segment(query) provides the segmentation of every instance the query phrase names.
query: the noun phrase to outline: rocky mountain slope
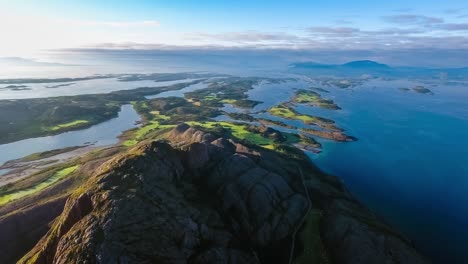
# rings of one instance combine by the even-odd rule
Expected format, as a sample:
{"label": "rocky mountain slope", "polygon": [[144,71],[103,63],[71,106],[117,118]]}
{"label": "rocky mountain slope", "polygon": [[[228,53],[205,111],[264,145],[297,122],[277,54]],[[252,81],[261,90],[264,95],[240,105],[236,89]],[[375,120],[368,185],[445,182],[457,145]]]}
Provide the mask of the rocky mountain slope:
{"label": "rocky mountain slope", "polygon": [[323,174],[305,156],[298,153],[293,156],[257,147],[238,143],[227,137],[207,132],[182,124],[155,140],[141,143],[124,153],[117,154],[94,171],[86,183],[74,191],[65,204],[63,212],[55,219],[47,233],[18,263],[226,263],[413,263],[426,263],[425,259],[416,252],[411,243],[359,203],[336,178]]}

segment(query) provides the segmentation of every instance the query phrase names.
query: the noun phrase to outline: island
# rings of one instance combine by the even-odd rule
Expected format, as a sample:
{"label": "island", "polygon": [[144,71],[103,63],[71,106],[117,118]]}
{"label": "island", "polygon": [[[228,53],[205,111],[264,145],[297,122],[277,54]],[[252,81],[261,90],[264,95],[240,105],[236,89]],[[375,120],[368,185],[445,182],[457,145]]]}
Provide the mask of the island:
{"label": "island", "polygon": [[15,91],[30,90],[32,89],[27,85],[9,85],[7,86],[6,86],[0,89],[3,89]]}
{"label": "island", "polygon": [[423,86],[416,86],[410,89],[410,88],[403,87],[397,89],[401,90],[399,91],[408,92],[413,91],[420,94],[429,94],[433,95],[434,93],[429,89]]}
{"label": "island", "polygon": [[46,88],[57,88],[70,86],[76,84],[74,83],[68,83],[64,84],[50,85],[44,86]]}
{"label": "island", "polygon": [[412,89],[412,90],[418,93],[423,94],[433,94],[433,92],[429,89],[423,86],[417,86],[413,88]]}
{"label": "island", "polygon": [[292,102],[300,104],[306,104],[312,106],[316,106],[322,108],[334,110],[338,110],[342,108],[335,104],[333,100],[331,100],[323,99],[319,93],[313,91],[301,89],[296,91],[294,97],[292,98]]}

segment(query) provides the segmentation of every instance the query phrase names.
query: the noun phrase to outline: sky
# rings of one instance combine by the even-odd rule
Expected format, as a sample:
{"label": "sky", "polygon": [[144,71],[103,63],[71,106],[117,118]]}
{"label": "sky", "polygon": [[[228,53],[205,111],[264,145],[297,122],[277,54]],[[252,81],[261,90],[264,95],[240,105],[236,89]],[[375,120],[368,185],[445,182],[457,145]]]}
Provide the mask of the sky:
{"label": "sky", "polygon": [[56,0],[0,0],[0,56],[28,56],[42,50],[95,48],[106,49],[171,49],[186,48],[213,49],[228,48],[314,50],[326,49],[345,50],[404,50],[413,49],[468,50],[468,2],[456,0],[445,1],[435,0],[418,1],[414,0],[373,1],[367,0],[353,0],[303,1],[299,0],[277,1],[255,0],[220,1],[210,0],[187,1],[177,0],[147,1],[143,0],[125,1],[70,0],[66,1]]}

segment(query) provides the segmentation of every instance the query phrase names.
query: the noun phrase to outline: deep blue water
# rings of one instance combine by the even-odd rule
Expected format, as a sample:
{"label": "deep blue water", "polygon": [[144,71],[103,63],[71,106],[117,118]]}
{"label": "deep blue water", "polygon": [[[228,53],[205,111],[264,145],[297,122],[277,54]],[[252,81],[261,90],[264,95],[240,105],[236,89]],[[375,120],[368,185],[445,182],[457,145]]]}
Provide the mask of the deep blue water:
{"label": "deep blue water", "polygon": [[[396,90],[400,82],[381,82],[367,85],[350,90],[333,90],[331,95],[344,110],[330,112],[326,116],[331,117],[350,134],[359,137],[359,142],[341,144],[324,141],[324,152],[319,155],[310,155],[314,162],[324,170],[343,179],[348,188],[362,201],[413,240],[417,246],[437,263],[467,263],[468,257],[468,117],[468,89],[462,86],[452,87],[442,85],[431,88],[436,95],[426,95]],[[305,113],[327,112],[304,107],[298,109]]]}
{"label": "deep blue water", "polygon": [[[292,96],[295,88],[321,87],[327,89],[330,93],[322,93],[323,97],[332,99],[344,109],[337,111],[298,105],[295,109],[303,113],[331,118],[349,134],[359,138],[358,142],[346,143],[339,143],[318,139],[323,145],[323,151],[320,155],[309,153],[311,159],[323,170],[341,178],[357,198],[412,240],[422,252],[436,263],[468,263],[468,86],[460,85],[451,85],[438,81],[381,80],[377,79],[366,82],[352,89],[343,89],[326,86],[314,81],[310,83],[304,81],[276,84],[261,85],[248,93],[248,98],[265,102],[255,107],[254,111],[263,110],[285,101]],[[433,91],[434,95],[399,91],[400,87],[413,87],[419,85],[424,85]],[[302,122],[272,117],[268,114],[262,113],[257,116],[280,120],[296,127],[306,127]]]}

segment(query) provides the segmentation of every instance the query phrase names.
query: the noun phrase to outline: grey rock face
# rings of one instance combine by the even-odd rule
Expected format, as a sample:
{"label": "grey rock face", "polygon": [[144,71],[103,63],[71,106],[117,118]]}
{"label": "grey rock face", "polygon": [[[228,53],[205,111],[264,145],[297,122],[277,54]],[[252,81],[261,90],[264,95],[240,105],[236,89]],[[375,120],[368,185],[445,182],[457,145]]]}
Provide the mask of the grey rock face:
{"label": "grey rock face", "polygon": [[332,263],[425,263],[409,242],[395,232],[357,202],[336,178],[317,173],[317,169],[306,160],[291,160],[277,153],[255,149],[197,130],[186,125],[180,125],[170,132],[167,138],[169,143],[155,142],[137,146],[124,155],[118,156],[101,166],[85,185],[68,199],[64,211],[56,221],[49,232],[20,263],[236,263],[257,263],[274,260],[279,263],[288,263],[295,235],[301,225],[311,206],[323,213],[320,223],[320,238]]}
{"label": "grey rock face", "polygon": [[38,252],[37,263],[188,263],[258,263],[256,249],[264,247],[293,233],[308,208],[308,201],[304,195],[295,191],[281,176],[259,166],[249,157],[235,152],[235,145],[221,138],[214,140],[211,135],[181,125],[172,132],[171,138],[177,140],[178,149],[165,143],[155,142],[131,150],[132,154],[118,157],[101,166],[83,194],[77,195],[68,200],[64,211],[56,224],[57,233],[48,232],[51,237]]}
{"label": "grey rock face", "polygon": [[222,202],[222,208],[223,212],[231,217],[235,230],[244,234],[251,239],[255,246],[262,247],[266,246],[274,241],[280,240],[291,234],[295,227],[299,225],[302,218],[308,209],[309,203],[305,196],[295,192],[281,176],[270,172],[258,166],[246,156],[235,154],[226,159],[217,166],[207,180],[207,185],[212,190],[216,192]]}
{"label": "grey rock face", "polygon": [[419,264],[428,262],[416,253],[410,242],[400,235],[381,223],[371,214],[355,214],[360,211],[356,209],[350,212],[349,209],[355,207],[350,202],[337,200],[330,205],[330,209],[324,217],[322,226],[324,235],[323,239],[329,249],[335,263],[351,264],[396,263],[410,263]]}

